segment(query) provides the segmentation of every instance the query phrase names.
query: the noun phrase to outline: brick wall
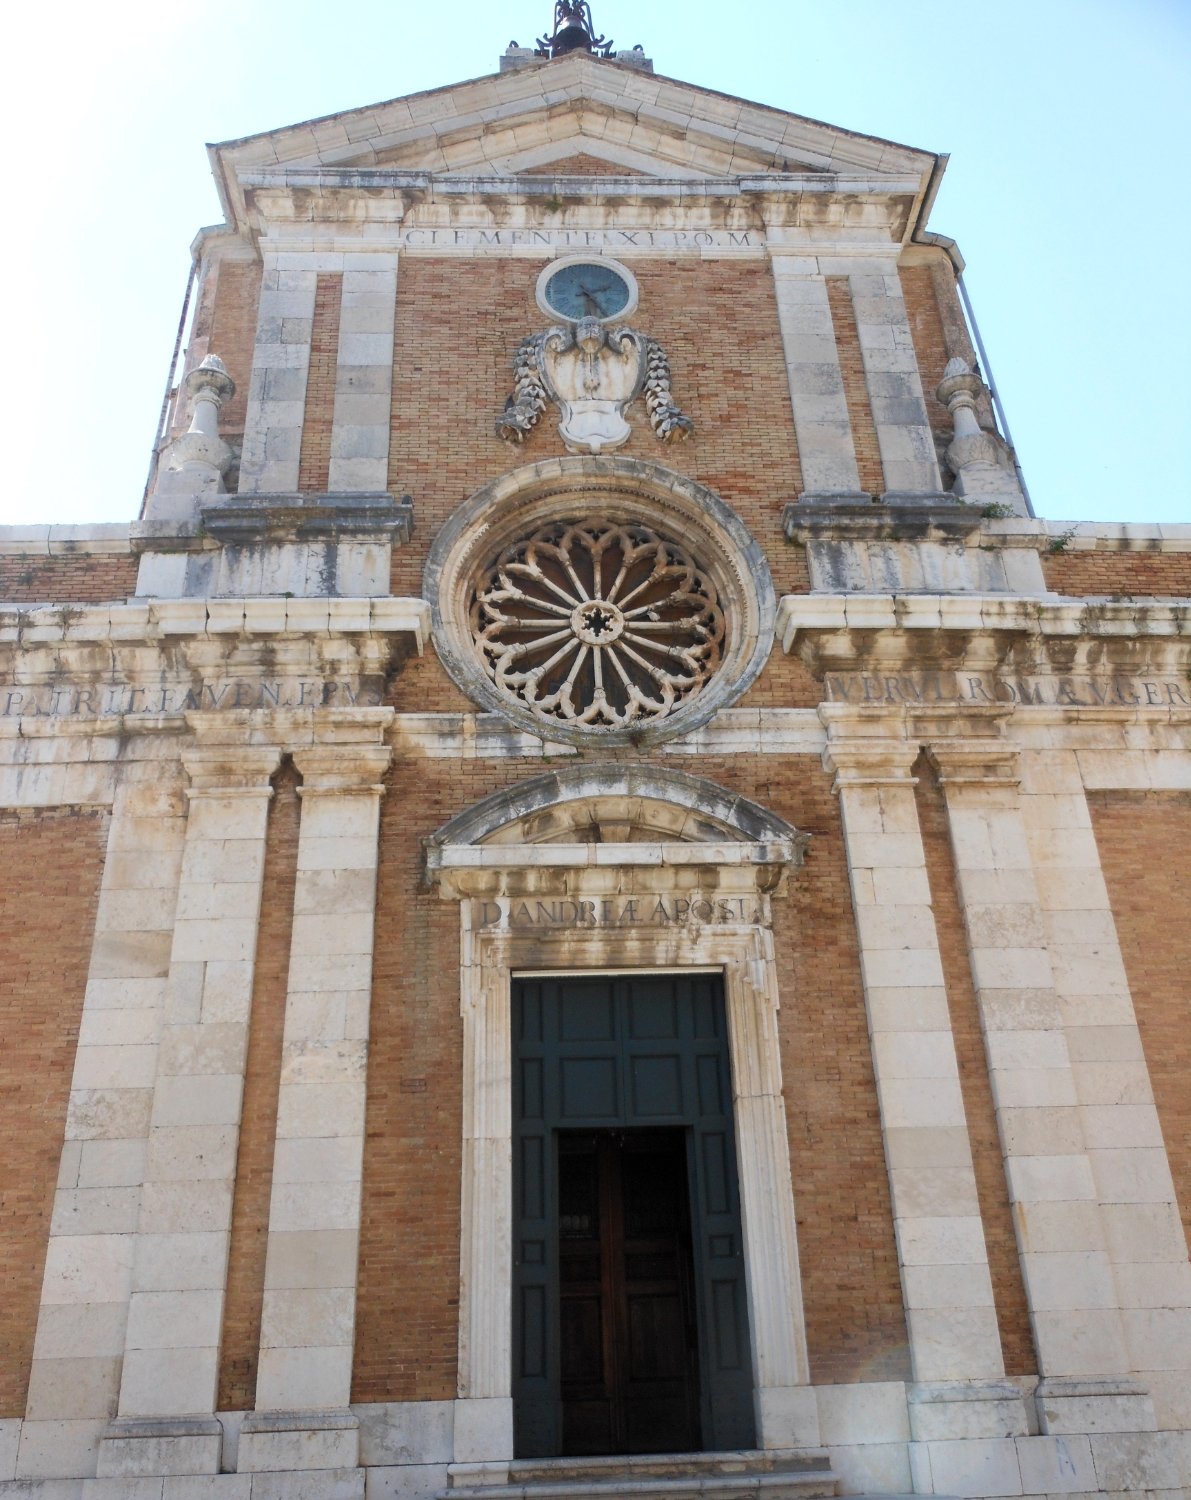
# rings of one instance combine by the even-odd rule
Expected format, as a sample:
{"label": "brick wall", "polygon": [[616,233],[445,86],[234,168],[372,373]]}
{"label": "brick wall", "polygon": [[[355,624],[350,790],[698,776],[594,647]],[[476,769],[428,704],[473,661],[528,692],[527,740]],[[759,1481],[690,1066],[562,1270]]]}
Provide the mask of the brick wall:
{"label": "brick wall", "polygon": [[931,429],[937,434],[951,434],[953,424],[949,411],[938,400],[935,394],[950,356],[945,330],[931,270],[928,266],[903,267],[899,273]]}
{"label": "brick wall", "polygon": [[861,489],[869,493],[882,493],[886,488],[876,429],[869,395],[850,285],[848,277],[827,277],[826,285],[851,428]]}
{"label": "brick wall", "polygon": [[[382,810],[359,1291],[353,1399],[360,1402],[447,1399],[455,1394],[458,1299],[462,1033],[459,1011],[459,918],[457,905],[420,890],[421,839],[466,805],[502,786],[541,772],[541,762],[472,763],[397,759]],[[758,800],[815,835],[807,865],[774,909],[781,992],[781,1039],[812,1369],[817,1381],[903,1378],[908,1374],[905,1328],[854,929],[837,809],[826,775],[804,761],[744,756],[700,761],[699,773]],[[400,794],[403,784],[417,786],[416,798]]]}
{"label": "brick wall", "polygon": [[298,779],[291,766],[284,766],[276,779],[268,816],[261,916],[257,942],[241,1131],[237,1161],[217,1408],[224,1410],[253,1409],[255,1399],[269,1209],[297,858],[300,800],[297,793]]}
{"label": "brick wall", "polygon": [[328,490],[343,278],[338,274],[319,274],[316,279],[315,299],[300,455],[298,489],[304,492],[324,493]]}
{"label": "brick wall", "polygon": [[135,593],[138,559],[130,554],[80,554],[47,556],[8,554],[0,555],[0,603],[100,603],[128,598]]}
{"label": "brick wall", "polygon": [[220,410],[220,432],[225,437],[238,437],[243,433],[252,368],[262,271],[260,263],[229,261],[220,266],[209,333],[208,351],[221,358],[236,383],[236,394]]}
{"label": "brick wall", "polygon": [[1191,597],[1191,552],[1165,553],[1138,551],[1073,551],[1042,554],[1043,575],[1050,590],[1069,596]]}
{"label": "brick wall", "polygon": [[[566,453],[552,408],[522,448],[512,448],[494,437],[493,422],[512,388],[511,361],[520,338],[544,325],[533,295],[539,263],[503,258],[468,261],[407,257],[402,260],[397,297],[389,484],[392,492],[412,494],[418,523],[413,542],[394,552],[393,591],[400,594],[418,592],[427,548],[445,519],[477,488],[515,467]],[[805,584],[805,561],[781,533],[781,507],[802,488],[772,276],[766,262],[673,260],[631,263],[642,293],[634,324],[662,342],[672,364],[674,397],[697,425],[690,442],[663,446],[654,437],[642,402],[632,411],[633,437],[619,453],[663,465],[707,484],[735,509],[768,554],[779,594]]]}
{"label": "brick wall", "polygon": [[586,153],[579,153],[558,161],[522,170],[518,175],[527,176],[577,176],[596,177],[645,175],[632,168],[619,165]]}
{"label": "brick wall", "polygon": [[943,795],[930,765],[921,757],[914,771],[918,778],[917,801],[965,1109],[972,1148],[977,1187],[1006,1372],[1009,1376],[1038,1374],[1037,1361],[1004,1170],[987,1061],[972,974]]}
{"label": "brick wall", "polygon": [[1191,922],[1188,918],[1188,894],[1191,890],[1191,792],[1142,792],[1116,791],[1089,794],[1092,819],[1185,1231],[1191,1246]]}
{"label": "brick wall", "polygon": [[57,809],[45,812],[0,814],[0,1143],[4,1171],[0,1181],[0,1417],[23,1417],[46,1251],[106,841],[108,815],[97,811]]}

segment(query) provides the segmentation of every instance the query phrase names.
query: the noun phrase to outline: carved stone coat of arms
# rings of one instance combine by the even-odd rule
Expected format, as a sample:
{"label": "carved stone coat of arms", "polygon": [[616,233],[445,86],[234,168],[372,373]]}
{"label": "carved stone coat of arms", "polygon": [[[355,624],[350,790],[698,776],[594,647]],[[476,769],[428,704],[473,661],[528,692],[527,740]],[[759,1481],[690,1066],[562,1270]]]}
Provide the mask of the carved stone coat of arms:
{"label": "carved stone coat of arms", "polygon": [[584,318],[573,324],[556,326],[523,339],[514,358],[515,387],[496,423],[497,436],[513,443],[522,443],[551,402],[560,409],[559,432],[571,452],[601,453],[621,447],[632,434],[625,410],[643,394],[652,428],[662,442],[685,439],[693,429],[693,423],[673,402],[669,364],[660,344],[630,327],[608,328],[596,318]]}

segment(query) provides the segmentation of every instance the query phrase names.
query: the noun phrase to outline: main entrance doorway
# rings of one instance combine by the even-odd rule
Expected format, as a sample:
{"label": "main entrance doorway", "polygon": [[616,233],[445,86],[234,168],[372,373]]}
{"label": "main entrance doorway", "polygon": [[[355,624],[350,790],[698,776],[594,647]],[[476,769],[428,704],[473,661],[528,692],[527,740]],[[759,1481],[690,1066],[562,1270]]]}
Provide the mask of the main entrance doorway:
{"label": "main entrance doorway", "polygon": [[514,1384],[516,1451],[519,1457],[737,1449],[753,1446],[752,1386],[726,1020],[718,974],[520,979],[514,985]]}

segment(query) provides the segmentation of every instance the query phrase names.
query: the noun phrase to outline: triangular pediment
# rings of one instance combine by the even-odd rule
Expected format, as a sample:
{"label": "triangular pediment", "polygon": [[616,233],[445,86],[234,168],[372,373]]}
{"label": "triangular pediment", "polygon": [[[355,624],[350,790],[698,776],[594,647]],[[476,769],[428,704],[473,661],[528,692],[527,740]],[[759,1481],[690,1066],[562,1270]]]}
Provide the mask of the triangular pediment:
{"label": "triangular pediment", "polygon": [[770,174],[835,174],[847,177],[919,179],[924,186],[938,159],[932,154],[583,54],[573,54],[561,59],[402,98],[211,147],[217,178],[231,221],[244,224],[244,177],[332,168],[354,172],[379,170],[461,177],[505,177],[523,174],[595,176],[635,175],[672,179],[732,179]]}

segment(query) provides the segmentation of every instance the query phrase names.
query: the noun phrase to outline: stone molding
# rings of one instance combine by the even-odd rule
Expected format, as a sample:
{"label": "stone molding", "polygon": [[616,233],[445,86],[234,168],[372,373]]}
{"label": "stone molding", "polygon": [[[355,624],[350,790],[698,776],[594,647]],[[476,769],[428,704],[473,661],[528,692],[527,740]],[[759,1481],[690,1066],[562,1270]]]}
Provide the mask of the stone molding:
{"label": "stone molding", "polygon": [[[483,844],[500,831],[546,810],[562,810],[584,798],[600,801],[613,797],[668,804],[680,814],[671,831],[681,837],[693,837],[684,829],[706,832],[710,823],[733,840],[786,841],[807,839],[783,819],[755,803],[708,780],[680,771],[654,767],[595,764],[557,770],[490,795],[456,815],[426,840],[429,867],[433,868],[433,854],[450,846]],[[549,825],[531,826],[527,835],[533,843],[553,833]]]}
{"label": "stone molding", "polygon": [[385,633],[408,632],[415,636],[419,652],[428,635],[430,608],[423,599],[396,596],[298,598],[274,597],[146,599],[108,604],[0,605],[0,646],[27,647],[45,642],[154,643],[171,636],[194,636]]}
{"label": "stone molding", "polygon": [[967,538],[981,529],[981,509],[944,495],[911,497],[889,494],[861,499],[852,495],[805,494],[798,500],[786,504],[781,515],[785,534],[790,541],[854,539],[873,540],[925,540],[948,541]]}
{"label": "stone molding", "polygon": [[476,929],[474,901],[461,904],[462,951],[461,1007],[465,1031],[464,1128],[460,1286],[459,1401],[456,1410],[455,1462],[500,1461],[512,1457],[511,1061],[510,1002],[512,972],[532,966],[580,972],[584,969],[647,970],[676,967],[712,967],[724,973],[736,1107],[737,1138],[759,1446],[767,1448],[816,1444],[819,1424],[809,1378],[793,1198],[789,1172],[775,1170],[788,1156],[775,1017],[780,1003],[768,913],[760,924],[641,934],[575,931],[530,935],[531,949],[519,932]]}
{"label": "stone molding", "polygon": [[[234,544],[356,538],[408,542],[413,530],[413,505],[408,495],[398,500],[388,492],[330,492],[326,493],[260,494],[230,497],[200,507],[200,528],[223,545]],[[186,538],[192,542],[201,537]]]}
{"label": "stone molding", "polygon": [[[1127,523],[1030,520],[1016,518],[983,520],[982,529],[1000,545],[1027,547],[1046,552],[1056,540],[1062,539],[1064,551],[1149,551],[1157,553],[1191,552],[1191,523]],[[0,526],[0,555],[54,556],[59,555],[126,554],[175,529],[160,523],[116,523]]]}
{"label": "stone molding", "polygon": [[[183,752],[180,758],[190,780],[186,793],[190,801],[206,797],[224,799],[238,796],[253,797],[272,794],[270,782],[280,763],[281,750],[273,746],[250,746],[232,743],[225,745],[202,743]],[[200,740],[205,737],[201,730],[197,732]]]}
{"label": "stone molding", "polygon": [[[505,474],[480,490],[456,510],[434,539],[425,568],[423,590],[431,605],[435,646],[448,672],[466,695],[539,738],[585,747],[655,744],[703,724],[717,711],[737,701],[763,668],[772,647],[775,604],[770,573],[764,552],[729,507],[705,486],[657,465],[627,458],[577,456],[542,461]],[[575,513],[646,525],[691,539],[701,567],[709,574],[721,598],[735,603],[720,667],[700,691],[665,716],[622,727],[598,729],[539,717],[499,690],[483,666],[471,632],[469,594],[482,571],[508,546],[550,521]]]}
{"label": "stone molding", "polygon": [[[511,978],[514,970],[705,967],[723,970],[729,1016],[759,1441],[768,1448],[817,1442],[818,1424],[809,1378],[790,1175],[776,1166],[788,1159],[776,1024],[779,1002],[768,893],[785,867],[800,864],[808,838],[757,805],[683,772],[613,767],[572,767],[493,795],[451,820],[426,842],[430,877],[443,897],[461,902],[461,1006],[465,1028],[459,1405],[456,1414],[455,1462],[501,1461],[512,1456],[511,1236]],[[572,925],[528,931],[489,922],[494,896],[524,875],[534,895],[555,889],[592,907],[623,897],[640,874],[658,890],[684,891],[687,914],[706,905],[705,915],[664,926]],[[585,816],[624,829],[635,817],[655,825],[668,809],[677,832],[722,832],[718,842],[632,842],[585,845],[532,841],[570,831],[543,815],[570,802]],[[725,890],[750,893],[749,907],[704,899]]]}
{"label": "stone molding", "polygon": [[[1061,694],[1061,685],[1077,676],[1105,684],[1099,702],[1110,707],[1115,677],[1170,679],[1179,689],[1150,703],[1163,711],[1182,706],[1190,696],[1185,681],[1191,666],[1191,603],[1163,601],[1113,602],[971,594],[833,594],[785,595],[778,605],[778,629],[784,651],[797,654],[816,677],[869,674],[884,694],[884,673],[931,673],[947,677],[952,686],[966,674],[995,674],[1010,681],[1030,681],[1029,703],[1050,701],[1034,689],[1044,680]],[[1059,706],[1092,707],[1069,690]],[[1002,702],[1016,702],[1018,690],[1006,688]],[[963,698],[961,690],[944,696]],[[1125,698],[1118,706],[1134,706]]]}

